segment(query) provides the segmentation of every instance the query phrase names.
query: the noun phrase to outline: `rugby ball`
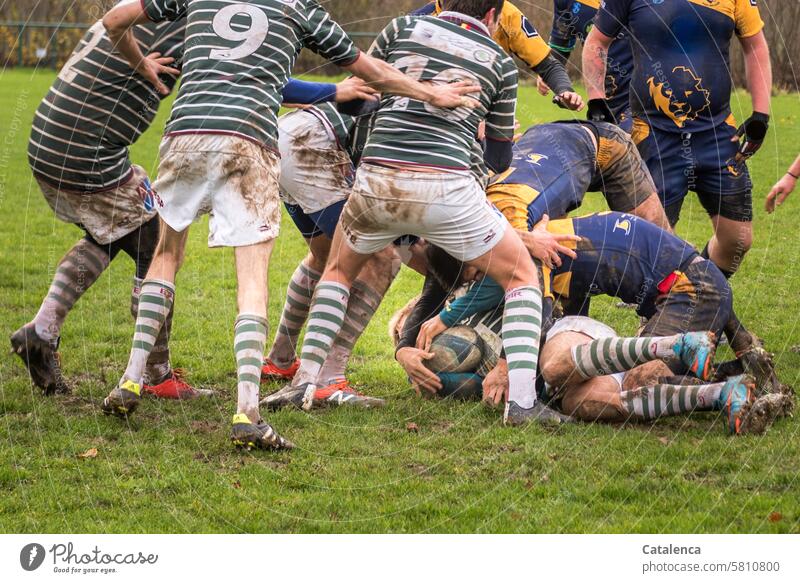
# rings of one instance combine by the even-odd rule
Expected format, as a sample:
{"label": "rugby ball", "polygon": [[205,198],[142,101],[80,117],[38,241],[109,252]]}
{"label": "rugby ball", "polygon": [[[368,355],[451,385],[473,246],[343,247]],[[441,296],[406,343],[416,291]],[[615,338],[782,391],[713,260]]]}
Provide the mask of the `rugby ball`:
{"label": "rugby ball", "polygon": [[480,364],[484,353],[484,342],[478,333],[471,327],[458,325],[450,328],[437,336],[431,344],[430,351],[435,356],[425,361],[428,368],[434,373],[454,373],[475,372]]}

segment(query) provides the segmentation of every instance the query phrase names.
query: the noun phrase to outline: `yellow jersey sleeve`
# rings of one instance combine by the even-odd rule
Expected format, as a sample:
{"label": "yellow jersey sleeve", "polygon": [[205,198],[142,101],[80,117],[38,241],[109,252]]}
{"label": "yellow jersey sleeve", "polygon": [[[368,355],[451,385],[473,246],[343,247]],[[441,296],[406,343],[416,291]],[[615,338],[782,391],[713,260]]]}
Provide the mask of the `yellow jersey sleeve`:
{"label": "yellow jersey sleeve", "polygon": [[760,13],[757,4],[757,0],[735,0],[734,15],[737,37],[744,38],[752,36],[760,32],[764,28],[764,23],[760,16]]}
{"label": "yellow jersey sleeve", "polygon": [[550,48],[533,25],[515,5],[507,1],[503,5],[494,39],[507,52],[521,59],[531,68],[536,67],[550,54]]}

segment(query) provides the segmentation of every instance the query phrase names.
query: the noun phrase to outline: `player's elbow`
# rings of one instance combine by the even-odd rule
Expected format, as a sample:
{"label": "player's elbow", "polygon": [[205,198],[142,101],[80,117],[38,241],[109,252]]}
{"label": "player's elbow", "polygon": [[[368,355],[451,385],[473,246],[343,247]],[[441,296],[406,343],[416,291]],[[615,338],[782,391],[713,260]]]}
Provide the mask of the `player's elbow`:
{"label": "player's elbow", "polygon": [[128,26],[120,13],[119,7],[112,9],[103,16],[102,23],[108,34],[112,38],[119,38],[127,30]]}

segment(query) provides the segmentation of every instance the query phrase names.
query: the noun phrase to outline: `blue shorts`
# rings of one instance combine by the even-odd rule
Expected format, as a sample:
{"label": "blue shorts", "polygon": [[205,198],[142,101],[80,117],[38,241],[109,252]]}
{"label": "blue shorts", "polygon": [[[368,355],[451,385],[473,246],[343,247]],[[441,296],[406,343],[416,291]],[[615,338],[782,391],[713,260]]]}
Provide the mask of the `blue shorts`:
{"label": "blue shorts", "polygon": [[644,120],[637,118],[634,122],[632,137],[650,171],[670,223],[675,226],[679,218],[682,203],[689,191],[695,192],[709,216],[717,216],[736,221],[747,222],[752,220],[752,184],[746,164],[734,161],[739,143],[730,141],[737,129],[730,123],[726,122],[713,129],[694,133],[678,133],[666,132],[650,126]]}
{"label": "blue shorts", "polygon": [[[311,239],[320,235],[324,235],[332,239],[346,200],[341,200],[321,210],[313,213],[305,213],[299,205],[284,203],[285,208],[303,237],[307,239]],[[414,245],[420,238],[414,235],[405,235],[394,240],[394,245],[402,247]]]}
{"label": "blue shorts", "polygon": [[332,239],[343,208],[346,202],[346,198],[337,202],[319,211],[306,214],[299,205],[284,203],[285,207],[296,226],[304,238],[309,239],[316,237],[323,234]]}

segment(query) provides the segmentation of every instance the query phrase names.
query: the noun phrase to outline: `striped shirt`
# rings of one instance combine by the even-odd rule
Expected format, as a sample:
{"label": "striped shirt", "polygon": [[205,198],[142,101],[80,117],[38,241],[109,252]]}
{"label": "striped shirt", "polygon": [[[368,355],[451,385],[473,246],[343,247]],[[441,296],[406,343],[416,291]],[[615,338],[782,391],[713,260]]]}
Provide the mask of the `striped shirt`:
{"label": "striped shirt", "polygon": [[[130,178],[132,170],[128,149],[152,123],[162,98],[149,83],[133,72],[125,59],[112,51],[112,43],[99,20],[86,33],[62,69],[35,113],[28,150],[30,167],[36,176],[56,187],[79,192],[94,192],[112,189]],[[182,56],[185,19],[161,24],[149,23],[134,27],[133,33],[144,53],[157,52],[180,60]],[[177,77],[163,75],[162,80],[170,89],[176,84]]]}
{"label": "striped shirt", "polygon": [[359,51],[341,28],[315,0],[254,0],[246,3],[229,0],[142,0],[147,16],[154,21],[174,20],[187,16],[186,45],[182,81],[166,130],[166,135],[201,133],[231,134],[253,141],[277,152],[277,115],[281,102],[281,91],[288,79],[298,53],[304,46],[339,65],[351,65],[358,57]]}
{"label": "striped shirt", "polygon": [[355,118],[349,115],[343,114],[338,111],[336,104],[327,102],[309,107],[305,111],[312,114],[332,130],[335,137],[340,148],[348,151],[351,138],[351,132],[355,124]]}
{"label": "striped shirt", "polygon": [[487,29],[480,21],[459,13],[443,12],[438,17],[424,16],[406,16],[395,19],[378,36],[370,50],[372,55],[386,61],[413,78],[435,84],[442,84],[458,80],[468,80],[481,85],[480,93],[471,95],[479,100],[479,106],[474,108],[441,109],[421,101],[385,94],[363,154],[363,161],[432,167],[452,171],[466,172],[470,167],[470,155],[480,122],[486,119],[486,136],[496,140],[512,140],[514,132],[514,119],[517,91],[517,69],[512,59],[492,40]]}

